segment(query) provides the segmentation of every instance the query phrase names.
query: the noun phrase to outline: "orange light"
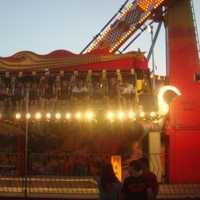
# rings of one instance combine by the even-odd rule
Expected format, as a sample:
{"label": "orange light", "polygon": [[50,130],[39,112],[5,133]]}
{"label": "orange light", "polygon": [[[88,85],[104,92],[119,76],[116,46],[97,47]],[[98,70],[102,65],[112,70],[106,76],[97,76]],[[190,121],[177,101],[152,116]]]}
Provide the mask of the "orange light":
{"label": "orange light", "polygon": [[156,8],[161,5],[161,3],[165,0],[140,0],[138,4],[139,7],[144,11],[148,11],[150,7],[151,8]]}
{"label": "orange light", "polygon": [[111,162],[113,169],[114,172],[119,180],[120,181],[122,181],[122,167],[121,160],[121,156],[116,155],[114,156],[115,155],[111,156]]}

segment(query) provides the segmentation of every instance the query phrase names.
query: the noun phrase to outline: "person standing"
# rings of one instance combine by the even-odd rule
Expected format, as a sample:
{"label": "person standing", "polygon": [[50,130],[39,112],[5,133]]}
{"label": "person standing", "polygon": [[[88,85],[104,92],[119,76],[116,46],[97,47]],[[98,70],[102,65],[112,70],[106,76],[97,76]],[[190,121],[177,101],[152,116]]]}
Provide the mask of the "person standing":
{"label": "person standing", "polygon": [[151,171],[149,169],[149,161],[146,157],[142,157],[136,162],[141,162],[141,163],[143,167],[143,175],[145,178],[147,182],[149,189],[150,187],[152,192],[153,198],[154,199],[156,199],[156,197],[158,194],[159,190],[159,186],[156,175]]}
{"label": "person standing", "polygon": [[118,200],[119,195],[121,187],[121,186],[120,182],[116,176],[116,175],[111,164],[105,164],[105,166],[103,166],[100,175],[100,192],[101,190],[100,199],[103,200]]}
{"label": "person standing", "polygon": [[130,176],[129,176],[124,180],[120,196],[120,200],[134,200],[132,199],[139,200],[148,200],[152,199],[152,193],[151,189],[148,185],[148,182],[144,175],[144,171],[143,168],[142,163],[137,161],[138,160],[133,160],[135,161],[130,162],[129,167],[129,172]]}

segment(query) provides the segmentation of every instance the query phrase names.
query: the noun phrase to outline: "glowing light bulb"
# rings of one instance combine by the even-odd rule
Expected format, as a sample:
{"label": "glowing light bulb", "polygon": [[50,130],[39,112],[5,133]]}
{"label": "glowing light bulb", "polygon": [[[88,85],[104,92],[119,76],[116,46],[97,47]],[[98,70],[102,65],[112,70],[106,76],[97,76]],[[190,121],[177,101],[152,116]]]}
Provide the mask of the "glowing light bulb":
{"label": "glowing light bulb", "polygon": [[31,116],[30,113],[27,113],[26,116],[27,119],[30,119]]}
{"label": "glowing light bulb", "polygon": [[61,114],[60,113],[56,113],[55,117],[56,119],[60,119],[61,118]]}
{"label": "glowing light bulb", "polygon": [[70,119],[71,118],[71,114],[70,113],[66,113],[66,117],[65,115],[66,119]]}
{"label": "glowing light bulb", "polygon": [[110,120],[112,120],[114,116],[113,112],[109,111],[108,113],[107,111],[107,118]]}
{"label": "glowing light bulb", "polygon": [[120,111],[118,113],[118,117],[120,120],[124,119],[125,115],[124,112]]}
{"label": "glowing light bulb", "polygon": [[51,114],[49,113],[47,113],[46,116],[47,119],[50,119],[51,118]]}
{"label": "glowing light bulb", "polygon": [[94,113],[89,111],[89,112],[86,113],[86,117],[89,121],[90,120],[94,117]]}
{"label": "glowing light bulb", "polygon": [[135,112],[131,111],[128,113],[128,117],[131,119],[135,117]]}
{"label": "glowing light bulb", "polygon": [[151,112],[150,115],[151,117],[155,117],[156,115],[156,113],[155,112]]}
{"label": "glowing light bulb", "polygon": [[140,112],[139,116],[142,118],[146,115],[145,114],[144,112]]}
{"label": "glowing light bulb", "polygon": [[80,112],[77,112],[75,115],[76,119],[81,119],[82,115]]}
{"label": "glowing light bulb", "polygon": [[35,118],[38,120],[42,119],[41,118],[41,113],[39,112],[35,114]]}
{"label": "glowing light bulb", "polygon": [[20,119],[21,118],[21,114],[19,113],[17,113],[15,117],[17,118],[15,119]]}

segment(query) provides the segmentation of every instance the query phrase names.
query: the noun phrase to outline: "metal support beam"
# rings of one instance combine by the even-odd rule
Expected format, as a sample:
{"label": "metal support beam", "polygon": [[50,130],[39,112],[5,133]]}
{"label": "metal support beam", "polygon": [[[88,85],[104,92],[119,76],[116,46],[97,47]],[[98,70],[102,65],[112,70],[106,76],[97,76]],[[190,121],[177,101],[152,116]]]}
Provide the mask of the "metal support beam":
{"label": "metal support beam", "polygon": [[136,40],[147,28],[149,26],[152,24],[153,24],[154,21],[151,21],[149,24],[142,28],[141,28],[139,33],[125,46],[120,52],[122,53]]}
{"label": "metal support beam", "polygon": [[106,24],[99,32],[95,37],[94,35],[94,37],[86,46],[80,53],[81,54],[83,54],[85,51],[97,38],[109,25],[115,18],[115,16],[116,18],[118,14],[121,13],[121,12],[125,6],[126,6],[129,1],[130,0],[126,0],[125,2],[120,8],[117,13],[116,12],[113,16]]}
{"label": "metal support beam", "polygon": [[155,45],[156,42],[161,28],[162,23],[161,21],[158,25],[155,35],[153,38],[151,46],[147,57],[148,60],[148,62],[153,52]]}

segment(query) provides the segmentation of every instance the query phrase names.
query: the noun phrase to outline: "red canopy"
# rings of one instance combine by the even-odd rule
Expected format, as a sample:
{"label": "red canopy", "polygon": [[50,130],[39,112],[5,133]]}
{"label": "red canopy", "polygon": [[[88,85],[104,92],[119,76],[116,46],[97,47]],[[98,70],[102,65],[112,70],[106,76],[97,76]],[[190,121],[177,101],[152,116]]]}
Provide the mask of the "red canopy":
{"label": "red canopy", "polygon": [[72,71],[76,70],[81,71],[85,71],[89,70],[98,71],[104,70],[111,71],[118,69],[122,70],[139,69],[144,70],[148,70],[147,60],[142,52],[131,52],[123,54],[110,54],[106,52],[102,51],[97,51],[85,54],[74,54],[68,51],[64,50],[58,50],[50,53],[46,55],[41,55],[31,52],[27,51],[19,52],[9,57],[0,57],[0,71],[22,72],[24,71],[28,72],[37,71],[42,71],[45,69],[52,71],[57,70],[68,71]]}

